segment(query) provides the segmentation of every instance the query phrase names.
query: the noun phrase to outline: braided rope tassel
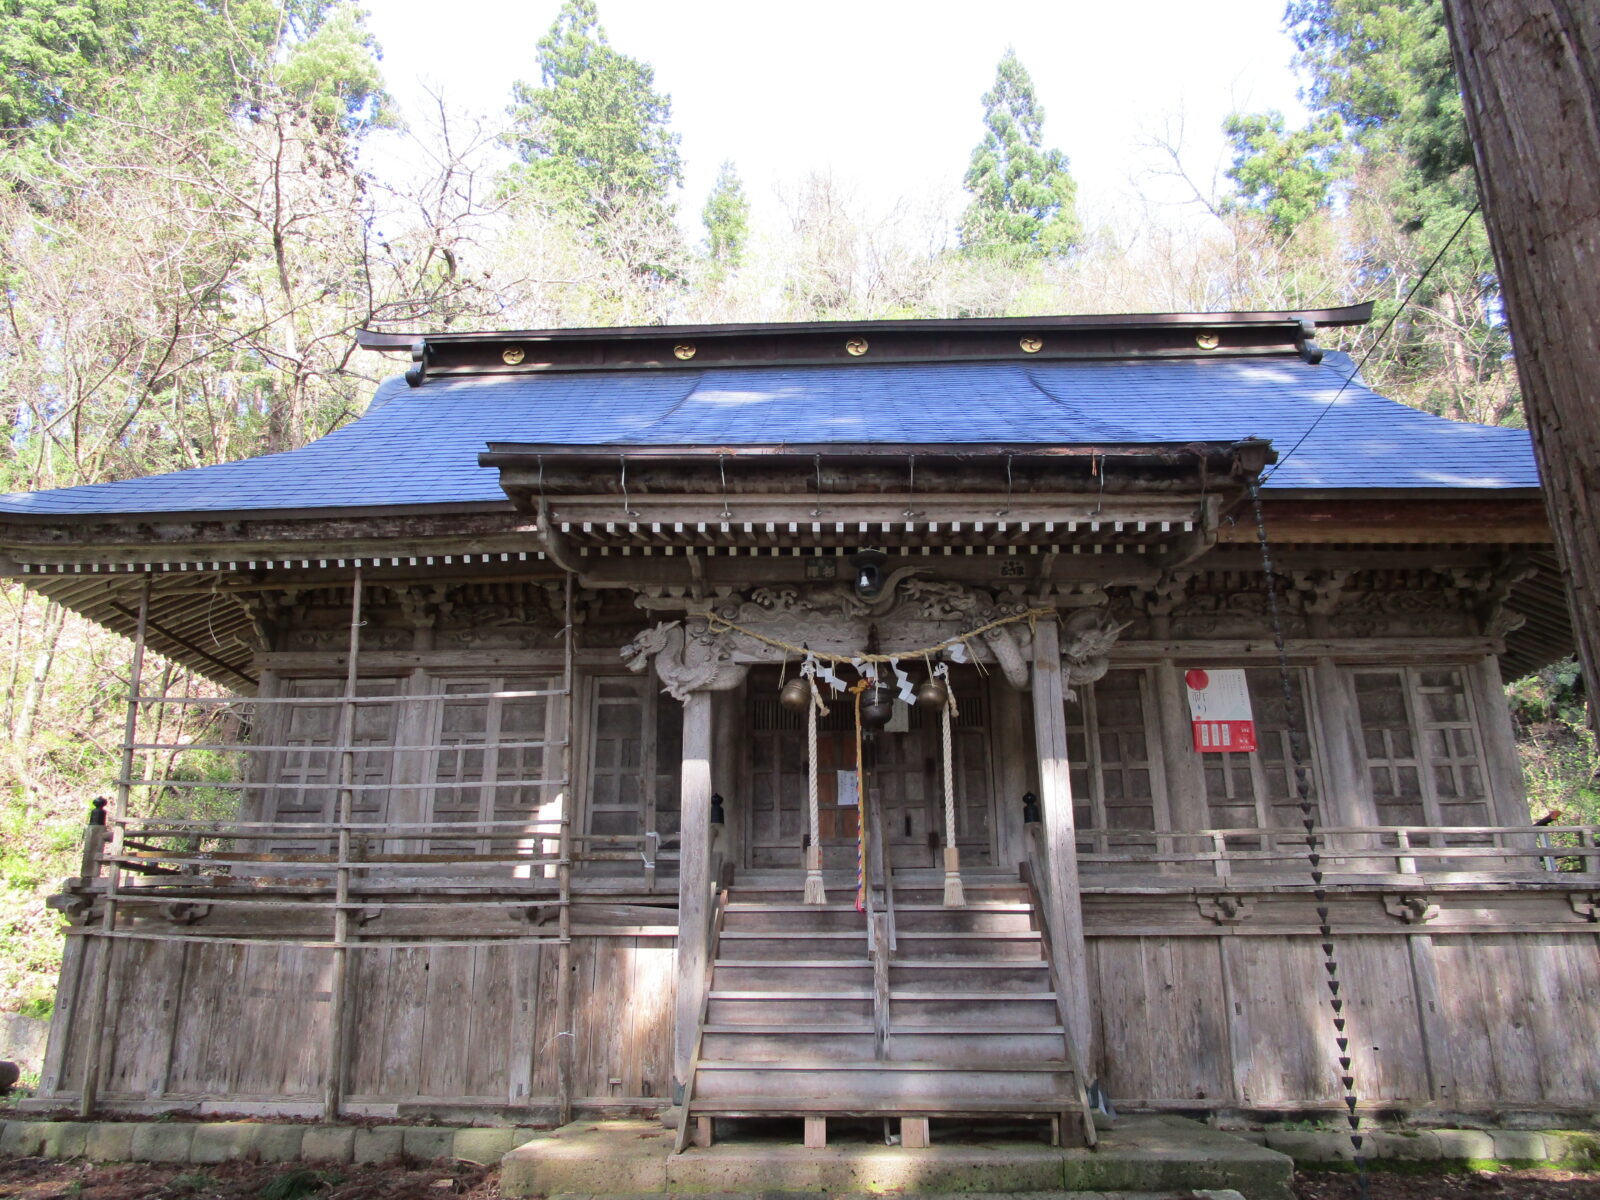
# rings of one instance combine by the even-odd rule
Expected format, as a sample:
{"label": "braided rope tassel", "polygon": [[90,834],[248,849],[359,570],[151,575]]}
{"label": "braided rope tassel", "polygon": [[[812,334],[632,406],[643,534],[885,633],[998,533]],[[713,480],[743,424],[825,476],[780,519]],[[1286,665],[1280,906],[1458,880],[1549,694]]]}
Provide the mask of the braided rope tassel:
{"label": "braided rope tassel", "polygon": [[941,662],[937,673],[946,676],[947,700],[941,711],[943,761],[945,834],[943,906],[948,907],[963,907],[965,903],[963,887],[960,875],[959,850],[956,844],[955,795],[954,776],[952,722],[958,712],[953,689],[949,689],[948,672]]}
{"label": "braided rope tassel", "polygon": [[822,849],[820,843],[819,789],[817,737],[818,712],[822,702],[813,677],[809,660],[804,669],[809,691],[810,702],[807,707],[809,818],[810,841],[806,851],[806,876],[802,903],[809,905],[821,905],[827,903],[822,872]]}

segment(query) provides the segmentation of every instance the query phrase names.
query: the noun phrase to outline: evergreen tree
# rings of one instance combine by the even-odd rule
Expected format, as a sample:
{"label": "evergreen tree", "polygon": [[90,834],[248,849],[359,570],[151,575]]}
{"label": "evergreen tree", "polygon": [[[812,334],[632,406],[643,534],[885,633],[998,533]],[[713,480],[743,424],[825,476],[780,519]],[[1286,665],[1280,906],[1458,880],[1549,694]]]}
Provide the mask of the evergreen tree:
{"label": "evergreen tree", "polygon": [[1042,129],[1045,114],[1036,99],[1030,75],[1010,47],[999,62],[994,87],[983,96],[985,135],[974,151],[962,185],[973,196],[960,228],[961,244],[968,249],[1005,252],[1042,257],[1065,254],[1080,243],[1082,232],[1075,209],[1076,185],[1069,172],[1067,158],[1060,150],[1043,148]]}
{"label": "evergreen tree", "polygon": [[[1387,391],[1422,408],[1459,418],[1497,422],[1517,418],[1518,402],[1494,267],[1481,217],[1466,218],[1475,201],[1476,185],[1440,0],[1292,0],[1285,17],[1299,51],[1296,64],[1309,74],[1305,98],[1313,116],[1305,130],[1288,131],[1278,114],[1231,117],[1226,127],[1234,146],[1235,210],[1257,214],[1284,239],[1317,212],[1346,222],[1347,251],[1358,261],[1357,288],[1378,299],[1378,327],[1417,284],[1414,298],[1368,371]],[[1437,255],[1443,255],[1424,282],[1418,280]]]}
{"label": "evergreen tree", "polygon": [[653,70],[648,64],[614,50],[600,24],[594,0],[566,0],[553,26],[537,44],[540,87],[519,81],[513,85],[512,127],[508,137],[521,162],[509,181],[514,189],[530,185],[587,223],[604,222],[641,203],[665,214],[668,189],[683,182],[677,135],[669,130],[671,98],[654,90]]}
{"label": "evergreen tree", "polygon": [[1331,114],[1301,130],[1287,131],[1282,113],[1271,111],[1260,114],[1232,114],[1223,126],[1234,147],[1234,163],[1225,175],[1236,184],[1237,194],[1224,205],[1230,209],[1249,209],[1263,213],[1274,233],[1287,235],[1327,206],[1344,159],[1343,131],[1338,119]]}
{"label": "evergreen tree", "polygon": [[711,192],[702,211],[702,222],[706,230],[706,247],[714,278],[719,280],[743,264],[748,228],[749,205],[733,162],[724,162]]}

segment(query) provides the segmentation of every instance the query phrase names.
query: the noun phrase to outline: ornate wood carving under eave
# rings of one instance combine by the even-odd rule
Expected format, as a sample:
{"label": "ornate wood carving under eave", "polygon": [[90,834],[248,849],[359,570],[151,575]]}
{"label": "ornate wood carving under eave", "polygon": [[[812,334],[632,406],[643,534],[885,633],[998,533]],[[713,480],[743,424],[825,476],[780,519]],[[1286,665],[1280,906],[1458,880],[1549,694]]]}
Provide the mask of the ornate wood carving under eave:
{"label": "ornate wood carving under eave", "polygon": [[1384,909],[1390,915],[1407,924],[1423,924],[1433,921],[1439,916],[1440,908],[1438,896],[1413,893],[1407,894],[1385,894],[1382,898]]}
{"label": "ornate wood carving under eave", "polygon": [[[695,690],[719,690],[736,685],[746,664],[781,661],[798,653],[783,646],[849,656],[863,653],[874,630],[880,653],[910,655],[931,646],[972,633],[963,643],[972,657],[997,663],[1008,682],[1019,689],[1027,687],[1033,640],[1026,620],[976,633],[994,621],[1027,614],[1031,603],[1016,590],[997,594],[958,583],[920,579],[912,569],[896,573],[879,601],[864,601],[843,585],[759,587],[742,597],[724,595],[700,605],[684,597],[641,596],[638,603],[649,611],[685,611],[684,620],[664,622],[642,632],[621,653],[630,670],[641,671],[654,659],[658,676],[677,699]],[[1101,609],[1080,609],[1064,652],[1073,655],[1068,665],[1083,676],[1105,669],[1103,654],[1121,627],[1108,622]],[[739,627],[713,632],[713,619]]]}
{"label": "ornate wood carving under eave", "polygon": [[[86,923],[93,905],[92,897],[72,891],[65,891],[46,898],[46,907],[59,912],[70,923],[76,925]],[[65,886],[72,887],[80,885],[79,879],[68,879]]]}
{"label": "ornate wood carving under eave", "polygon": [[160,914],[170,923],[184,925],[192,925],[204,919],[210,913],[212,906],[207,903],[183,901],[170,901],[159,905]]}
{"label": "ornate wood carving under eave", "polygon": [[1064,620],[1061,638],[1061,656],[1065,681],[1070,685],[1093,683],[1103,677],[1109,668],[1109,655],[1119,636],[1132,622],[1117,623],[1104,609],[1083,609]]}
{"label": "ornate wood carving under eave", "polygon": [[1201,915],[1216,924],[1232,926],[1240,924],[1252,915],[1256,898],[1229,894],[1212,895],[1197,895],[1194,900]]}
{"label": "ornate wood carving under eave", "polygon": [[748,670],[747,664],[733,662],[733,652],[728,634],[711,634],[704,620],[691,620],[690,625],[678,620],[660,623],[641,632],[621,653],[628,670],[638,673],[648,669],[653,659],[656,673],[669,695],[684,703],[693,692],[731,690],[742,682]]}

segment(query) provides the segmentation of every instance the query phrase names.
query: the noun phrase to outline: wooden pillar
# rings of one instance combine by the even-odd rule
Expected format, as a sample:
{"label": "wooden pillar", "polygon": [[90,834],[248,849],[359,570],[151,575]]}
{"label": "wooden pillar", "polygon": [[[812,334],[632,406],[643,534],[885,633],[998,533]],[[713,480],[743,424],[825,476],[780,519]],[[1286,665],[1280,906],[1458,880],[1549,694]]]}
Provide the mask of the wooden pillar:
{"label": "wooden pillar", "polygon": [[1309,670],[1309,694],[1304,705],[1310,755],[1319,761],[1326,793],[1322,799],[1321,823],[1330,826],[1372,827],[1380,822],[1366,782],[1359,710],[1344,673],[1331,658],[1319,658]]}
{"label": "wooden pillar", "polygon": [[105,1030],[107,1005],[121,869],[120,864],[134,770],[139,711],[152,585],[151,577],[147,573],[141,588],[118,777],[111,816],[108,859],[100,929],[102,935],[94,963],[91,1001],[85,1035],[84,1073],[78,1115],[92,1116],[97,1102],[100,1079],[108,1069],[111,1053]]}
{"label": "wooden pillar", "polygon": [[348,1059],[348,947],[350,919],[350,862],[353,848],[352,827],[354,819],[355,701],[357,694],[361,642],[363,587],[362,572],[359,566],[354,569],[351,594],[350,625],[345,684],[338,731],[340,785],[338,794],[337,841],[338,864],[335,874],[334,948],[330,992],[330,1030],[324,1083],[323,1118],[336,1121],[342,1110]]}
{"label": "wooden pillar", "polygon": [[[1165,776],[1167,797],[1172,829],[1176,831],[1196,831],[1212,828],[1206,793],[1201,756],[1194,750],[1191,718],[1188,710],[1184,682],[1177,662],[1165,658],[1153,670],[1160,735],[1160,753]],[[1198,841],[1186,840],[1178,848],[1186,851],[1202,849]]]}
{"label": "wooden pillar", "polygon": [[1065,713],[1058,626],[1052,620],[1040,620],[1033,634],[1033,689],[1034,721],[1047,868],[1050,875],[1047,904],[1052,956],[1064,1002],[1067,1031],[1079,1061],[1093,1077],[1086,946],[1084,937]]}
{"label": "wooden pillar", "polygon": [[1466,671],[1481,732],[1485,779],[1490,795],[1489,824],[1524,826],[1531,822],[1514,730],[1496,656],[1488,655]]}
{"label": "wooden pillar", "polygon": [[1027,854],[1023,823],[1022,795],[1032,790],[1027,760],[1032,749],[1027,740],[1021,694],[997,676],[991,676],[989,687],[991,706],[991,752],[997,786],[991,822],[995,844],[995,865],[1009,866],[1022,862]]}
{"label": "wooden pillar", "polygon": [[682,739],[680,862],[679,869],[679,926],[676,962],[676,1010],[674,1052],[674,1078],[678,1086],[688,1083],[688,1073],[701,1012],[707,955],[710,842],[711,757],[713,732],[711,692],[692,692],[685,703]]}

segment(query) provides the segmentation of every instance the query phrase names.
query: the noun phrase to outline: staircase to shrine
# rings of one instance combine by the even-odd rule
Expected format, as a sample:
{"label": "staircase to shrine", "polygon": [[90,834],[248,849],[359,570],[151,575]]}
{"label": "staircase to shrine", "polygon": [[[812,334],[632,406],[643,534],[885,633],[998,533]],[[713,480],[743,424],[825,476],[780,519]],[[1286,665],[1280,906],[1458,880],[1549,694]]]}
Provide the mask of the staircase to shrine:
{"label": "staircase to shrine", "polygon": [[928,1118],[1050,1120],[1060,1142],[1077,1145],[1094,1139],[1082,1082],[1071,1062],[1041,924],[1026,884],[1015,874],[994,873],[967,880],[965,906],[944,907],[937,879],[898,881],[868,914],[855,910],[853,881],[830,880],[828,905],[805,905],[797,873],[743,874],[722,896],[707,992],[679,1141],[709,1141],[712,1117],[806,1117],[808,1145],[821,1142],[826,1118],[901,1117],[908,1146],[926,1138]]}

